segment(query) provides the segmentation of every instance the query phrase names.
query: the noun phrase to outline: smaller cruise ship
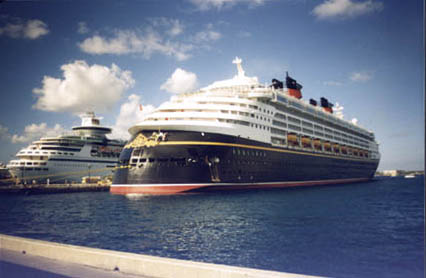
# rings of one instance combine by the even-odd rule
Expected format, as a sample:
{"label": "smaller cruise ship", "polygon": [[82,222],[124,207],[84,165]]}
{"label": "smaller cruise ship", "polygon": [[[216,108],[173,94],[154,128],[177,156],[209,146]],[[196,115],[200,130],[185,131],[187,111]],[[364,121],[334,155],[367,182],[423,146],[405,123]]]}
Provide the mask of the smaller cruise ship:
{"label": "smaller cruise ship", "polygon": [[100,118],[95,116],[95,112],[87,112],[81,116],[82,122],[81,126],[72,127],[72,133],[67,135],[61,135],[54,137],[45,137],[33,142],[28,146],[20,150],[16,155],[16,159],[10,161],[7,167],[10,171],[11,175],[19,182],[26,183],[35,181],[39,183],[48,183],[81,182],[83,176],[106,176],[112,174],[112,170],[116,167],[120,153],[126,141],[108,139],[105,135],[111,133],[111,128],[100,125]]}
{"label": "smaller cruise ship", "polygon": [[5,185],[6,185],[10,184],[12,180],[10,174],[9,169],[7,169],[6,165],[5,165],[2,163],[0,163],[0,186]]}

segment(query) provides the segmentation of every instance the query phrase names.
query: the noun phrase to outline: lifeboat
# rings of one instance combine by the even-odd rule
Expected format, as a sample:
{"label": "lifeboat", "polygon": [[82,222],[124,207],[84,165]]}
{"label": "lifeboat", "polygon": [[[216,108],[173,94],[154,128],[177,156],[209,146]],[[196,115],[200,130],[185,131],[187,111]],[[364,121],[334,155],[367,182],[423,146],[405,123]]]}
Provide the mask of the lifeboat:
{"label": "lifeboat", "polygon": [[322,140],[316,139],[313,141],[314,147],[316,150],[322,150],[322,145],[321,141]]}
{"label": "lifeboat", "polygon": [[303,146],[303,147],[307,147],[311,148],[311,139],[308,137],[302,137],[302,141],[301,139]]}
{"label": "lifeboat", "polygon": [[331,152],[331,144],[329,142],[325,142],[324,145],[325,152],[326,151]]}
{"label": "lifeboat", "polygon": [[333,144],[333,149],[335,153],[339,153],[340,151],[340,145],[338,144]]}
{"label": "lifeboat", "polygon": [[287,138],[289,145],[295,146],[299,146],[299,139],[297,135],[293,134],[289,134],[288,133]]}

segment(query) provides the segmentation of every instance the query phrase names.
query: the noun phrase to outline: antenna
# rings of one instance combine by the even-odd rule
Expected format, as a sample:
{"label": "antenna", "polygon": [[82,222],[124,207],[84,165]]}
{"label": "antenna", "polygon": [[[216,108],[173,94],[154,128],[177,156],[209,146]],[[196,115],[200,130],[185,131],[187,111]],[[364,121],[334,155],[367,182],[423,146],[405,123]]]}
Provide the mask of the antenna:
{"label": "antenna", "polygon": [[238,72],[238,76],[242,77],[245,76],[245,73],[241,65],[242,61],[243,60],[238,57],[234,57],[236,58],[231,62],[237,65]]}

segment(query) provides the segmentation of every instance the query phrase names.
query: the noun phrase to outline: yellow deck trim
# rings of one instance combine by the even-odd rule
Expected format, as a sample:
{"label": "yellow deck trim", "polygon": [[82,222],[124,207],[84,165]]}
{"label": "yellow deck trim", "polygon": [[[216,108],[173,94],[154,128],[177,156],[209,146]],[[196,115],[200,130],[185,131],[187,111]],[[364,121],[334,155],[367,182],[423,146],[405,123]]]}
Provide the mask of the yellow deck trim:
{"label": "yellow deck trim", "polygon": [[[287,150],[276,148],[265,147],[242,144],[228,143],[219,142],[197,141],[167,141],[165,142],[160,142],[159,145],[194,145],[223,146],[236,147],[253,149],[273,151],[277,152],[286,153],[298,154],[310,156],[326,157],[331,158],[346,160],[361,161],[367,161],[363,159],[341,157],[323,154],[311,153],[300,152],[300,151]],[[369,161],[373,162],[375,160],[369,159]]]}

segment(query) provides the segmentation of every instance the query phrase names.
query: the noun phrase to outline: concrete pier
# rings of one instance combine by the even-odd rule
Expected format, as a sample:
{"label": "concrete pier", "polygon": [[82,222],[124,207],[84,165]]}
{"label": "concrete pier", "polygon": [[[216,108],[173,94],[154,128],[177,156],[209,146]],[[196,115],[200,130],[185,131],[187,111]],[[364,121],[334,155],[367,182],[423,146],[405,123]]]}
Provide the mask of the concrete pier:
{"label": "concrete pier", "polygon": [[31,184],[23,185],[19,184],[19,185],[0,186],[0,194],[41,194],[64,193],[87,192],[109,191],[111,185],[99,184]]}
{"label": "concrete pier", "polygon": [[16,272],[21,266],[21,271],[35,271],[64,275],[68,277],[146,277],[169,278],[259,278],[305,278],[314,276],[303,275],[230,266],[173,259],[115,251],[76,246],[4,235],[0,235],[0,277],[11,277],[10,273],[1,273],[5,271]]}

